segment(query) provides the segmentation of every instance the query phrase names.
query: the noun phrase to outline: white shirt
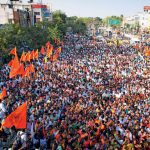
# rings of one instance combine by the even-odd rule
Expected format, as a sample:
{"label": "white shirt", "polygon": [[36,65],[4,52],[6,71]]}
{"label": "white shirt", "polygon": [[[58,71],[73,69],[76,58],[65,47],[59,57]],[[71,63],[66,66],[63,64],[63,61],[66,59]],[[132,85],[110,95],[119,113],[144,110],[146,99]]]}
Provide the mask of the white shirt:
{"label": "white shirt", "polygon": [[0,103],[0,110],[3,110],[1,111],[6,112],[6,109],[3,103]]}

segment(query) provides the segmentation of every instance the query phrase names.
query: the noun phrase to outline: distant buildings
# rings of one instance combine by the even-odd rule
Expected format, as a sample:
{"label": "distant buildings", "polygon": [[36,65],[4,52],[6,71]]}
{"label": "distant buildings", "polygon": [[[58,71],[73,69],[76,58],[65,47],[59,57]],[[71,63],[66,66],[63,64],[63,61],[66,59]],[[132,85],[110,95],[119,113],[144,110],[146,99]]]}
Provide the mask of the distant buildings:
{"label": "distant buildings", "polygon": [[19,24],[22,26],[28,26],[33,25],[37,22],[45,20],[52,21],[52,13],[49,6],[43,4],[31,3],[22,3],[20,0],[19,2],[3,3],[0,2],[0,24],[18,23]]}
{"label": "distant buildings", "polygon": [[138,24],[139,25],[141,29],[146,29],[150,28],[150,6],[144,6],[143,12],[137,13],[136,15],[125,18],[124,23],[126,24],[133,25]]}

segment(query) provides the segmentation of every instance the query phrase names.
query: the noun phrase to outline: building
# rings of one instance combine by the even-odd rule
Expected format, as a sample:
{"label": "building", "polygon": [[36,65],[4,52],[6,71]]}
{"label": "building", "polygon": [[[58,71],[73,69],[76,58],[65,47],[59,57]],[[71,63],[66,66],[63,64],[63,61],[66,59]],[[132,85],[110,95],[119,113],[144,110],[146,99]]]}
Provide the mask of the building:
{"label": "building", "polygon": [[9,4],[2,4],[1,2],[0,7],[0,24],[4,24],[13,23],[13,10],[11,9]]}
{"label": "building", "polygon": [[125,23],[128,24],[133,25],[137,24],[142,28],[140,29],[145,29],[150,28],[150,6],[144,6],[143,12],[140,12],[135,15],[125,18]]}
{"label": "building", "polygon": [[47,5],[39,4],[32,4],[31,6],[32,14],[33,18],[32,16],[32,22],[33,26],[36,22],[44,21],[45,20],[52,21],[52,13],[50,11],[50,7],[49,9]]}
{"label": "building", "polygon": [[33,25],[37,22],[45,20],[52,21],[52,14],[49,7],[46,5],[41,4],[27,3],[23,3],[20,1],[13,2],[7,3],[6,1],[2,3],[0,3],[0,24],[4,24],[15,23],[20,24],[20,25],[25,27],[28,26]]}

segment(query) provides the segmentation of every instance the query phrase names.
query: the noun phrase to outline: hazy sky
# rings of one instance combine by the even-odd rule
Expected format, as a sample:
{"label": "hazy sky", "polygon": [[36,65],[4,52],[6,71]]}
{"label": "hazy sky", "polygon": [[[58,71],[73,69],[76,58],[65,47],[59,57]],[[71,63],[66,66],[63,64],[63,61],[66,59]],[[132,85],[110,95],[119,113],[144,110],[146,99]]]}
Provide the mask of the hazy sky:
{"label": "hazy sky", "polygon": [[[83,16],[88,17],[86,16],[92,17],[96,17],[96,16],[100,17],[104,17],[112,15],[119,15],[124,14],[122,15],[128,16],[133,15],[138,12],[143,11],[143,6],[148,5],[150,6],[150,0],[41,0],[45,3],[50,3],[52,4],[52,8],[53,10],[57,10],[59,9],[63,11],[69,16],[75,16],[73,15],[79,16]],[[33,0],[36,2],[42,1],[40,0]],[[3,1],[5,0],[1,0],[0,1],[0,2]],[[25,1],[29,1],[27,0],[22,0]],[[7,1],[9,0],[6,0]]]}

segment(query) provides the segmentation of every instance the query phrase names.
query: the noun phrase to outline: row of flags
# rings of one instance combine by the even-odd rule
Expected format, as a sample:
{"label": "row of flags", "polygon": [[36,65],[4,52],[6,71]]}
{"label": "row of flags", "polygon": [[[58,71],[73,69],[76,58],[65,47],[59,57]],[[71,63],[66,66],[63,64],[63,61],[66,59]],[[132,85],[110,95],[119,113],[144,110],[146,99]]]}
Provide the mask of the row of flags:
{"label": "row of flags", "polygon": [[[24,50],[19,61],[19,57],[18,59],[17,51],[16,47],[12,49],[9,54],[14,55],[14,57],[8,64],[9,68],[10,66],[9,78],[12,78],[18,76],[16,75],[20,75],[22,77],[30,77],[30,74],[35,72],[34,66],[31,61],[39,58],[39,54],[38,49],[36,51],[32,50],[31,52],[29,51],[25,54]],[[2,127],[10,128],[14,125],[16,129],[25,129],[27,125],[27,102],[25,102],[14,111],[10,114],[9,114],[2,124]],[[53,45],[50,44],[50,42],[47,42],[45,47],[43,46],[41,47],[40,54],[51,60],[52,62],[57,60],[61,51],[61,47],[59,47],[55,50],[54,51]],[[0,100],[3,100],[7,95],[7,93],[5,88],[4,87],[2,91],[0,94]],[[25,67],[25,62],[29,62],[29,65]],[[61,42],[55,39],[56,44],[60,43]]]}

